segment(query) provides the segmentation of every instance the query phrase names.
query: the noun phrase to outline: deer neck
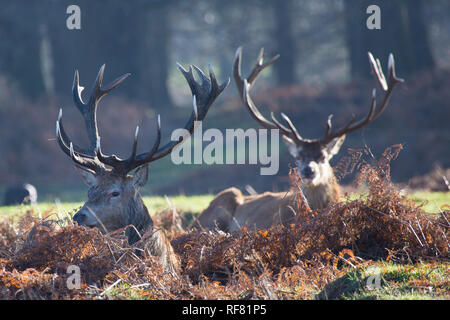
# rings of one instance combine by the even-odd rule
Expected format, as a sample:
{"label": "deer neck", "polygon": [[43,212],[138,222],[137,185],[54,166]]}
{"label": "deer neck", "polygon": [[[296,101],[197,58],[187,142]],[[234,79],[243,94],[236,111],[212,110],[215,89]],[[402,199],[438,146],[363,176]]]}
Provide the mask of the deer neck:
{"label": "deer neck", "polygon": [[136,197],[132,200],[130,202],[127,209],[128,210],[127,217],[127,225],[133,225],[136,229],[132,228],[128,228],[126,232],[128,239],[129,244],[132,244],[140,240],[143,235],[149,228],[153,226],[153,221],[150,216],[149,213],[140,196],[136,194]]}
{"label": "deer neck", "polygon": [[328,178],[315,185],[303,183],[302,190],[305,196],[308,201],[310,207],[314,210],[319,210],[327,207],[340,201],[340,189],[334,174],[330,174]]}

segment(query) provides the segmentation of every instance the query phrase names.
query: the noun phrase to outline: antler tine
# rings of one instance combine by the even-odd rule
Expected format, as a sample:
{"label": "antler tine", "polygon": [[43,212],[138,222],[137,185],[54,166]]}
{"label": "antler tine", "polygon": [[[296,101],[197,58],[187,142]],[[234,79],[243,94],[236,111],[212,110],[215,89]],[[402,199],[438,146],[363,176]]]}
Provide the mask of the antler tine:
{"label": "antler tine", "polygon": [[72,90],[76,106],[82,114],[84,118],[90,144],[88,152],[76,149],[77,152],[87,153],[93,155],[93,152],[98,139],[98,131],[96,117],[96,111],[99,101],[108,93],[122,83],[125,79],[129,77],[129,73],[123,75],[114,80],[111,84],[107,85],[106,88],[102,88],[105,67],[104,63],[100,68],[93,86],[91,95],[87,103],[84,103],[82,99],[81,94],[84,88],[79,85],[79,74],[77,69],[75,73],[73,86]]}
{"label": "antler tine", "polygon": [[64,133],[64,135],[61,134],[61,124],[63,123],[60,123],[61,117],[61,112],[62,110],[60,108],[60,112],[58,118],[58,119],[56,122],[56,133],[57,141],[59,145],[63,152],[70,156],[70,150],[68,146],[67,145],[67,137]]}
{"label": "antler tine", "polygon": [[97,173],[101,171],[105,170],[105,167],[99,162],[95,159],[87,158],[80,156],[77,155],[74,151],[73,145],[74,144],[70,143],[69,151],[69,155],[75,163],[81,167],[83,167],[91,170]]}
{"label": "antler tine", "polygon": [[[189,135],[194,131],[195,121],[202,121],[205,117],[212,104],[228,85],[230,81],[229,78],[220,85],[218,83],[211,65],[209,63],[209,79],[197,66],[190,66],[189,71],[185,70],[178,62],[178,67],[188,83],[193,96],[193,110],[189,119],[184,128],[190,133],[176,141],[171,141],[157,150],[148,162],[154,161],[163,157],[172,152],[173,148],[179,144],[184,142]],[[201,81],[201,83],[196,82],[193,75],[192,69],[195,69]]]}
{"label": "antler tine", "polygon": [[[71,142],[69,138],[64,129],[63,123],[62,120],[62,107],[59,112],[57,121],[56,122],[56,134],[58,143],[63,151],[65,153],[70,156],[69,150],[69,146]],[[91,157],[93,156],[89,155],[89,151],[86,150],[74,144],[74,149],[77,150],[77,153],[81,154],[86,157]]]}
{"label": "antler tine", "polygon": [[252,117],[265,128],[270,130],[273,129],[279,129],[282,135],[292,138],[298,143],[300,143],[304,141],[291,121],[286,115],[282,114],[283,119],[287,124],[289,128],[281,124],[275,117],[273,113],[271,113],[271,117],[272,121],[267,120],[259,111],[249,94],[249,92],[260,72],[273,63],[281,56],[278,54],[268,61],[269,62],[264,63],[264,48],[261,48],[258,56],[257,61],[248,78],[242,78],[241,71],[242,49],[240,46],[236,52],[233,68],[233,73],[235,81],[243,102]]}
{"label": "antler tine", "polygon": [[388,91],[388,85],[385,78],[384,74],[382,70],[381,64],[379,58],[375,59],[371,53],[372,52],[368,52],[368,56],[371,69],[374,76],[378,83],[384,91]]}
{"label": "antler tine", "polygon": [[276,55],[271,59],[268,62],[264,63],[264,48],[261,48],[259,53],[258,55],[257,62],[247,80],[251,88],[256,78],[262,70],[274,63],[280,56],[279,54]]}
{"label": "antler tine", "polygon": [[284,120],[288,125],[290,129],[290,130],[294,135],[295,140],[299,142],[301,142],[305,140],[301,137],[296,128],[293,124],[291,120],[290,120],[288,116],[283,113],[281,113],[281,115]]}
{"label": "antler tine", "polygon": [[96,154],[98,159],[103,163],[113,168],[115,173],[125,175],[129,172],[138,167],[148,162],[159,147],[161,139],[161,128],[160,115],[158,115],[157,120],[157,137],[155,142],[150,152],[137,155],[137,149],[138,139],[139,127],[140,126],[136,127],[132,149],[130,157],[126,159],[121,159],[114,155],[107,156],[102,153],[101,148],[100,141],[100,137],[98,140],[96,150]]}
{"label": "antler tine", "polygon": [[267,67],[274,63],[280,56],[279,54],[276,55],[271,59],[268,62],[264,63],[264,48],[261,48],[255,65],[250,74],[248,78],[243,78],[241,74],[242,47],[239,47],[236,52],[233,67],[233,73],[236,84],[241,97],[243,96],[244,88],[244,80],[247,80],[248,87],[247,90],[249,91],[253,85],[258,75],[262,71]]}
{"label": "antler tine", "polygon": [[287,128],[278,121],[275,117],[273,112],[271,112],[271,118],[272,120],[283,135],[295,140],[296,142],[300,143],[304,141],[304,140],[299,134],[297,130],[288,116],[287,116],[283,113],[281,113],[283,120],[288,124],[289,128]]}
{"label": "antler tine", "polygon": [[85,104],[82,99],[81,94],[84,89],[84,87],[80,86],[79,83],[79,75],[78,70],[75,70],[74,79],[73,83],[72,90],[74,101],[76,105],[80,112],[83,112],[85,107]]}
{"label": "antler tine", "polygon": [[105,88],[102,88],[102,84],[105,66],[106,65],[102,65],[96,78],[91,95],[87,103],[84,103],[81,94],[84,88],[79,83],[79,74],[77,69],[75,72],[72,90],[74,101],[77,108],[84,118],[90,144],[89,149],[83,149],[73,144],[70,140],[64,129],[62,122],[62,109],[59,113],[56,128],[57,141],[63,152],[70,156],[77,164],[96,171],[105,170],[105,166],[99,160],[97,156],[97,151],[101,149],[99,144],[100,140],[98,133],[96,117],[96,109],[101,98],[115,88],[127,78],[131,74],[126,74],[120,77],[115,80]]}
{"label": "antler tine", "polygon": [[136,157],[136,161],[141,165],[150,161],[155,153],[158,149],[160,145],[161,139],[161,124],[160,115],[158,115],[157,122],[157,137],[155,142],[151,150],[146,154],[142,154],[138,157]]}
{"label": "antler tine", "polygon": [[271,112],[270,115],[273,122],[276,126],[282,133],[282,134],[286,135],[290,135],[291,131],[278,121],[275,116],[273,112]]}
{"label": "antler tine", "polygon": [[272,122],[268,120],[260,113],[255,104],[249,95],[249,91],[255,80],[257,75],[263,70],[262,66],[264,66],[263,61],[263,51],[261,48],[258,58],[257,62],[254,67],[251,73],[252,78],[252,82],[250,84],[247,78],[243,78],[241,74],[242,49],[243,48],[239,47],[236,52],[233,67],[233,73],[236,85],[241,98],[250,113],[251,116],[265,128],[270,130],[273,129],[278,129],[277,125]]}
{"label": "antler tine", "polygon": [[[56,124],[56,134],[58,143],[61,148],[63,152],[70,156],[69,147],[71,143],[69,138],[64,129],[62,121],[62,107],[59,112]],[[75,72],[72,90],[75,104],[79,111],[83,113],[85,106],[82,100],[81,95],[82,90],[85,88],[79,85],[79,75],[77,69]],[[75,150],[79,153],[83,154],[85,156],[89,156],[89,151],[88,151],[77,146],[74,146]]]}
{"label": "antler tine", "polygon": [[373,116],[373,120],[377,118],[384,111],[388,104],[391,95],[396,85],[404,82],[404,79],[396,77],[395,66],[395,62],[394,57],[392,53],[389,54],[388,63],[388,87],[387,92],[380,107],[377,111]]}
{"label": "antler tine", "polygon": [[[186,79],[190,87],[193,97],[193,110],[189,119],[184,128],[190,133],[176,141],[172,141],[160,148],[161,136],[161,125],[160,114],[157,118],[157,137],[152,149],[148,152],[137,155],[138,133],[140,129],[136,128],[131,156],[127,159],[121,159],[114,155],[108,156],[104,155],[101,150],[100,143],[97,143],[96,153],[99,160],[103,163],[112,167],[115,173],[125,175],[129,172],[138,167],[161,158],[172,152],[173,148],[177,145],[185,141],[186,137],[193,133],[195,127],[195,121],[204,119],[211,105],[226,87],[229,83],[229,79],[219,86],[214,73],[210,64],[209,67],[209,79],[197,66],[190,66],[189,71],[185,70],[179,63],[178,67]],[[200,79],[200,82],[195,81],[193,73],[193,68]]]}
{"label": "antler tine", "polygon": [[265,128],[269,130],[274,129],[279,129],[277,125],[272,122],[268,120],[260,113],[255,104],[251,98],[248,91],[248,87],[247,79],[244,79],[242,100],[247,109],[250,113],[251,116]]}
{"label": "antler tine", "polygon": [[94,83],[93,91],[88,104],[87,107],[94,108],[103,97],[118,86],[127,78],[131,75],[129,72],[117,78],[109,84],[104,88],[102,88],[103,79],[104,75],[105,63],[101,67]]}
{"label": "antler tine", "polygon": [[326,132],[324,138],[320,141],[326,144],[335,138],[346,134],[365,126],[380,116],[387,106],[391,95],[396,85],[405,81],[395,75],[395,62],[392,52],[389,56],[388,63],[388,78],[387,82],[381,67],[380,59],[374,59],[373,55],[368,51],[369,62],[374,75],[377,82],[386,93],[383,99],[381,106],[376,110],[376,89],[372,90],[371,104],[369,112],[365,118],[356,123],[355,123],[355,115],[353,115],[351,120],[343,128],[332,134],[330,133],[331,129],[331,115],[328,119]]}
{"label": "antler tine", "polygon": [[133,144],[132,151],[130,158],[133,159],[135,159],[137,152],[138,132],[139,134],[139,126],[137,126],[135,132],[134,140]]}
{"label": "antler tine", "polygon": [[331,120],[333,116],[333,114],[331,114],[328,116],[327,125],[326,131],[325,133],[325,137],[328,137],[329,136],[331,132],[332,124]]}

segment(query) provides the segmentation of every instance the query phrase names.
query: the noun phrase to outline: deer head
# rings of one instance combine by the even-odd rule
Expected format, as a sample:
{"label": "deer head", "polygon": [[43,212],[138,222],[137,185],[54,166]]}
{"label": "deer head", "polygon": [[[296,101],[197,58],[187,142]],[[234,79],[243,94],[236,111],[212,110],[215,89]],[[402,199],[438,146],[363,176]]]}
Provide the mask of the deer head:
{"label": "deer head", "polygon": [[[139,127],[136,128],[130,157],[124,160],[114,155],[106,155],[102,152],[101,141],[98,131],[96,114],[99,101],[108,93],[124,81],[130,74],[123,75],[104,88],[102,86],[105,64],[101,67],[94,84],[91,96],[86,103],[82,100],[81,94],[84,88],[79,85],[79,76],[76,70],[72,89],[75,105],[81,113],[84,119],[90,144],[88,148],[84,149],[76,145],[70,140],[63,127],[61,108],[56,125],[56,131],[57,141],[62,151],[72,159],[80,170],[82,177],[89,187],[87,203],[74,215],[73,220],[79,224],[91,227],[98,227],[103,233],[131,225],[135,228],[127,228],[127,233],[131,244],[139,239],[138,233],[153,225],[152,221],[138,191],[147,182],[148,174],[148,163],[160,159],[171,153],[175,146],[184,142],[187,137],[194,131],[194,122],[203,120],[212,104],[228,84],[229,80],[220,85],[218,84],[211,66],[209,72],[209,78],[197,67],[191,66],[188,71],[178,64],[179,69],[189,84],[193,97],[193,111],[185,126],[190,134],[175,141],[171,141],[160,147],[161,137],[161,125],[160,116],[157,117],[157,135],[155,143],[148,152],[137,154],[137,150]],[[200,82],[194,80],[193,67],[200,78]]]}
{"label": "deer head", "polygon": [[388,78],[387,82],[382,70],[381,65],[379,60],[374,58],[370,52],[368,54],[371,68],[379,85],[385,93],[381,106],[377,110],[376,105],[376,90],[373,88],[369,112],[365,118],[357,121],[354,115],[346,125],[333,133],[331,132],[332,126],[331,122],[332,114],[328,118],[325,133],[323,139],[306,139],[301,136],[292,122],[285,114],[281,114],[285,124],[280,123],[271,112],[271,121],[265,118],[257,108],[249,93],[259,73],[278,59],[280,55],[277,55],[266,63],[263,62],[263,49],[261,49],[256,63],[248,78],[242,78],[241,73],[241,48],[237,49],[233,69],[234,78],[241,98],[244,104],[252,117],[266,129],[278,129],[290,153],[295,160],[300,175],[305,185],[312,187],[329,184],[330,180],[334,180],[334,175],[329,162],[332,157],[337,154],[345,139],[346,134],[350,133],[367,125],[380,116],[387,106],[395,85],[405,80],[396,77],[394,58],[392,54],[389,55],[388,68]]}

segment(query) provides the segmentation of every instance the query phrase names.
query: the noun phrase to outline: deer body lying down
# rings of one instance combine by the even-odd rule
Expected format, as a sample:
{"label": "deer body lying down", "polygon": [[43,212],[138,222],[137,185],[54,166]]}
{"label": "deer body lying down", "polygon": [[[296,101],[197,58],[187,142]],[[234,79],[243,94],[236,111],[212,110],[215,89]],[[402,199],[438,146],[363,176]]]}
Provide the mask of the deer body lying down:
{"label": "deer body lying down", "polygon": [[[301,136],[292,122],[286,115],[282,114],[284,124],[280,123],[271,113],[271,121],[265,118],[258,109],[249,94],[256,78],[262,70],[273,63],[279,56],[274,57],[268,63],[263,63],[263,50],[261,50],[256,64],[248,78],[241,78],[241,48],[236,53],[233,71],[237,88],[244,105],[254,119],[263,127],[269,130],[278,129],[288,149],[295,162],[302,181],[301,188],[310,208],[314,210],[320,210],[341,201],[340,189],[330,163],[331,158],[338,153],[345,139],[346,134],[359,129],[367,125],[379,116],[386,108],[391,94],[396,84],[404,81],[396,77],[393,55],[389,56],[388,68],[389,76],[387,81],[381,69],[381,64],[369,52],[369,61],[377,82],[386,93],[383,99],[381,107],[376,109],[376,95],[373,89],[370,110],[366,117],[355,123],[355,116],[342,128],[334,132],[331,131],[331,114],[328,119],[325,134],[322,139],[306,139]],[[199,217],[193,226],[197,227],[202,226],[211,230],[216,226],[225,231],[234,230],[246,224],[257,229],[263,229],[275,224],[284,223],[292,218],[293,210],[289,206],[292,196],[287,193],[265,193],[260,195],[244,197],[235,187],[219,193],[209,206]]]}
{"label": "deer body lying down", "polygon": [[286,192],[276,193],[267,192],[259,195],[244,196],[239,189],[232,187],[219,193],[210,204],[194,222],[193,227],[197,229],[206,229],[211,230],[217,228],[222,231],[229,232],[237,230],[241,228],[245,225],[250,228],[265,229],[275,224],[284,224],[292,222],[294,216],[294,211],[291,207],[294,201],[292,195]]}
{"label": "deer body lying down", "polygon": [[[222,191],[218,194],[209,205],[194,222],[193,227],[200,229],[206,229],[211,230],[217,227],[218,229],[226,232],[238,230],[245,225],[250,228],[255,229],[266,229],[278,224],[287,224],[292,223],[295,216],[295,196],[290,192],[266,192],[261,194],[246,196],[238,189],[233,187]],[[341,199],[339,186],[336,181],[334,174],[327,183],[302,189],[309,206],[316,210],[325,208],[330,205],[338,203]]]}
{"label": "deer body lying down", "polygon": [[[148,175],[148,163],[162,158],[171,153],[175,146],[185,141],[186,137],[160,146],[161,138],[161,123],[158,115],[156,141],[150,151],[137,155],[138,127],[135,133],[131,156],[125,160],[113,155],[104,155],[101,149],[100,137],[98,133],[96,112],[100,99],[126,79],[129,75],[124,75],[105,88],[102,87],[104,64],[99,72],[88,102],[83,102],[81,95],[83,88],[79,84],[78,72],[76,71],[72,90],[76,106],[84,118],[90,144],[88,148],[84,149],[74,145],[64,130],[61,109],[56,124],[56,131],[57,141],[62,151],[72,159],[80,170],[82,177],[89,187],[88,194],[88,200],[80,210],[74,215],[73,220],[79,224],[89,227],[97,227],[102,232],[109,232],[126,227],[126,234],[130,245],[145,240],[144,247],[153,255],[157,256],[165,270],[175,274],[179,268],[179,263],[168,238],[164,232],[154,227],[153,222],[143,202],[138,189],[147,183]],[[201,82],[199,83],[194,79],[192,66],[188,72],[179,66],[191,89],[193,96],[193,110],[185,128],[191,135],[194,130],[194,122],[203,120],[212,104],[229,83],[219,85],[211,68],[209,78],[205,76],[201,70],[194,66]]]}

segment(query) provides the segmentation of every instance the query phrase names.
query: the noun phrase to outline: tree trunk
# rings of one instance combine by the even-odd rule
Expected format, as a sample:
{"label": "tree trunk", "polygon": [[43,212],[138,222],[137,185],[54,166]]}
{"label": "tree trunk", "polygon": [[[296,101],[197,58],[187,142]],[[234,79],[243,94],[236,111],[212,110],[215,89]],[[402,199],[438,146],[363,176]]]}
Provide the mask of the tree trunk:
{"label": "tree trunk", "polygon": [[417,70],[433,68],[436,65],[432,55],[427,29],[424,22],[423,11],[423,0],[410,0],[405,3],[407,7],[408,17],[409,34],[408,34],[410,42],[413,45],[411,49],[414,60],[412,62]]}
{"label": "tree trunk", "polygon": [[272,4],[275,20],[275,28],[273,38],[277,44],[276,51],[280,54],[281,58],[274,66],[278,83],[278,84],[283,85],[291,84],[295,82],[295,68],[296,50],[295,41],[292,28],[292,2],[284,0],[282,1],[271,1],[271,6]]}
{"label": "tree trunk", "polygon": [[150,6],[148,11],[144,19],[144,28],[139,31],[143,40],[143,47],[140,53],[140,66],[146,66],[141,70],[140,85],[141,89],[140,96],[150,103],[151,106],[163,113],[171,109],[172,103],[168,90],[169,60],[170,29],[169,12],[167,4],[163,3],[157,6]]}
{"label": "tree trunk", "polygon": [[0,1],[0,7],[2,12],[0,14],[0,35],[3,48],[0,53],[0,73],[7,75],[10,80],[27,96],[34,100],[44,93],[44,85],[40,65],[40,52],[41,38],[39,32],[39,6],[36,4],[17,2]]}

